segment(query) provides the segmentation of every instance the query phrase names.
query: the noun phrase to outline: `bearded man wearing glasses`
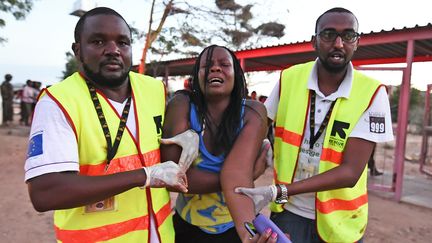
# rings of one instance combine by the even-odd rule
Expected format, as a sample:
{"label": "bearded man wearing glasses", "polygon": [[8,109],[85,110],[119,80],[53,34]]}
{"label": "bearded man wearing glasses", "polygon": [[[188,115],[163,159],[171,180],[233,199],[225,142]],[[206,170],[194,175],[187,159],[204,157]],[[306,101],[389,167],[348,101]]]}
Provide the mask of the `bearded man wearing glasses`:
{"label": "bearded man wearing glasses", "polygon": [[393,139],[390,111],[386,88],[377,81],[353,69],[351,60],[359,44],[358,21],[352,12],[343,8],[332,8],[321,15],[316,21],[315,34],[312,38],[312,43],[318,57],[315,61],[293,66],[282,71],[280,80],[265,103],[269,119],[276,122],[275,131],[274,154],[275,185],[252,188],[236,188],[237,193],[242,193],[252,198],[258,210],[271,202],[271,218],[285,233],[289,233],[293,242],[361,242],[366,228],[368,215],[367,180],[367,162],[376,143],[389,141]]}

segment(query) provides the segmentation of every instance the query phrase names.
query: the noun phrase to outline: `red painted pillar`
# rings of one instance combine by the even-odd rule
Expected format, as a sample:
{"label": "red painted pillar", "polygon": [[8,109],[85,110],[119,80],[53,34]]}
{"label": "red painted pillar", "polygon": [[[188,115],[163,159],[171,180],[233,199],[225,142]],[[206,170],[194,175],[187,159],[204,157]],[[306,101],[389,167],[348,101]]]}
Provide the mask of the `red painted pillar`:
{"label": "red painted pillar", "polygon": [[400,91],[400,95],[398,107],[398,122],[396,132],[395,162],[395,172],[394,176],[395,186],[395,193],[394,198],[396,201],[400,201],[402,195],[402,191],[404,172],[405,151],[408,120],[409,107],[410,87],[410,82],[412,66],[413,59],[414,53],[414,40],[408,40],[407,44],[406,63],[406,68],[403,74],[403,78]]}
{"label": "red painted pillar", "polygon": [[428,149],[428,140],[430,133],[430,111],[431,103],[430,96],[432,88],[432,84],[428,84],[427,86],[427,90],[425,94],[425,104],[423,122],[423,126],[422,141],[420,157],[420,172],[432,176],[431,172],[424,169],[424,165],[425,165],[427,159]]}
{"label": "red painted pillar", "polygon": [[246,72],[245,65],[245,59],[243,58],[238,61],[240,61],[240,65],[243,71]]}

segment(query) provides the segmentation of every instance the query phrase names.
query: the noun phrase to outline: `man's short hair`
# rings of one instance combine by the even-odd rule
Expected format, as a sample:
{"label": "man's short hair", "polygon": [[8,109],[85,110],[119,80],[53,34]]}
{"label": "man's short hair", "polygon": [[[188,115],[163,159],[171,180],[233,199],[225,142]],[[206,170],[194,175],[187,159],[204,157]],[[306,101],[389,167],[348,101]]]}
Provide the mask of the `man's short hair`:
{"label": "man's short hair", "polygon": [[358,27],[358,20],[356,16],[349,10],[344,8],[339,7],[335,7],[335,8],[330,9],[326,11],[317,18],[315,26],[315,34],[317,34],[318,29],[318,25],[320,21],[323,16],[329,13],[347,13],[353,15],[356,21]]}
{"label": "man's short hair", "polygon": [[6,78],[4,79],[8,81],[12,79],[12,75],[11,74],[6,74],[4,77]]}
{"label": "man's short hair", "polygon": [[125,23],[130,31],[131,31],[130,27],[126,21],[119,13],[114,10],[110,8],[104,7],[99,7],[92,9],[84,14],[79,20],[76,25],[74,32],[74,35],[75,43],[79,43],[80,42],[80,38],[83,30],[83,27],[87,18],[92,16],[101,15],[113,15],[118,17],[122,19]]}

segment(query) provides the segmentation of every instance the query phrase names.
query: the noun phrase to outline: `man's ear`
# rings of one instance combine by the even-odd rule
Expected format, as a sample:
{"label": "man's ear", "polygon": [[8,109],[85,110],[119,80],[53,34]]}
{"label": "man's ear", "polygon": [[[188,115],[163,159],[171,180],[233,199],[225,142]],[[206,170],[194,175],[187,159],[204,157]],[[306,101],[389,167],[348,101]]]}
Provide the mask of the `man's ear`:
{"label": "man's ear", "polygon": [[79,58],[80,52],[80,44],[78,43],[72,43],[71,49],[73,50],[75,57],[79,60],[80,60],[80,56]]}
{"label": "man's ear", "polygon": [[315,35],[313,35],[311,41],[312,44],[314,49],[317,50],[317,39]]}
{"label": "man's ear", "polygon": [[356,43],[354,50],[355,51],[356,51],[358,47],[360,42],[360,38],[359,38]]}

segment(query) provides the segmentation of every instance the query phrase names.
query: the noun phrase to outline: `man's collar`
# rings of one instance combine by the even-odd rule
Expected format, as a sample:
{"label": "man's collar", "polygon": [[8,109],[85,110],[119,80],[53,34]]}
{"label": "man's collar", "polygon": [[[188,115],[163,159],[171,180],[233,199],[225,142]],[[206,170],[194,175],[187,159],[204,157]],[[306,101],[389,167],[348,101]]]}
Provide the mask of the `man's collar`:
{"label": "man's collar", "polygon": [[353,78],[353,70],[354,70],[353,66],[351,62],[350,61],[348,65],[346,74],[337,91],[333,93],[328,96],[326,96],[319,90],[318,81],[318,57],[315,61],[314,65],[308,79],[308,86],[307,84],[308,89],[313,90],[315,91],[317,95],[321,96],[324,99],[333,101],[340,97],[349,98],[349,97],[351,90]]}

